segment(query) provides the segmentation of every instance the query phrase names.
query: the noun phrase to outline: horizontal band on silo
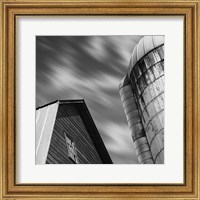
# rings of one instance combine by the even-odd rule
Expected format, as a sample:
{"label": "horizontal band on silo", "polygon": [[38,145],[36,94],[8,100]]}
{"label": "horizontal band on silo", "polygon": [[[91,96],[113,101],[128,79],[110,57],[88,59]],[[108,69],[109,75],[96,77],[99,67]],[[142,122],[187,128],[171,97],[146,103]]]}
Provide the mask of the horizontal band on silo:
{"label": "horizontal band on silo", "polygon": [[164,149],[162,149],[161,152],[160,151],[155,160],[156,165],[157,164],[164,164]]}
{"label": "horizontal band on silo", "polygon": [[145,144],[143,144],[139,146],[136,148],[136,152],[139,153],[136,155],[138,155],[143,152],[150,150],[149,146],[146,142]]}
{"label": "horizontal band on silo", "polygon": [[120,96],[122,92],[126,92],[131,91],[131,88],[129,84],[123,87],[119,90]]}
{"label": "horizontal band on silo", "polygon": [[136,107],[134,108],[138,109],[136,104],[135,101],[127,105],[124,105],[124,103],[122,104],[124,109],[128,108],[129,107]]}
{"label": "horizontal band on silo", "polygon": [[132,97],[130,98],[129,98],[123,102],[123,104],[124,108],[133,103],[135,103],[135,101],[133,97]]}
{"label": "horizontal band on silo", "polygon": [[[132,118],[127,119],[128,123],[129,123],[129,127],[130,127],[134,124],[141,122],[140,116],[139,115],[136,115],[132,116]],[[128,118],[128,117],[129,116],[125,117]]]}
{"label": "horizontal band on silo", "polygon": [[135,101],[133,96],[128,95],[130,96],[127,95],[127,96],[122,95],[124,96],[121,96],[121,99],[122,103],[128,100],[128,99],[132,99],[133,98],[132,102],[133,101]]}
{"label": "horizontal band on silo", "polygon": [[143,128],[142,124],[141,123],[140,121],[139,123],[135,124],[130,127],[130,130],[133,132],[140,130],[144,129]]}
{"label": "horizontal band on silo", "polygon": [[121,96],[121,101],[123,102],[127,99],[132,97],[133,99],[133,94],[130,90],[130,92],[123,93]]}
{"label": "horizontal band on silo", "polygon": [[152,155],[150,151],[145,151],[147,152],[144,152],[138,156],[138,159],[140,163],[144,160],[152,158]]}
{"label": "horizontal band on silo", "polygon": [[143,164],[154,164],[154,162],[152,158],[144,160],[140,163]]}
{"label": "horizontal band on silo", "polygon": [[134,141],[134,144],[135,148],[136,148],[141,145],[147,143],[147,139],[145,135],[144,137],[140,137],[140,138]]}
{"label": "horizontal band on silo", "polygon": [[123,90],[125,89],[123,88],[122,87],[119,91],[120,96],[124,95],[125,94],[130,92],[131,90],[131,88],[129,84],[128,87],[129,85],[130,89]]}
{"label": "horizontal band on silo", "polygon": [[131,135],[134,142],[138,139],[145,136],[145,134],[143,130],[139,130],[139,131],[132,133]]}
{"label": "horizontal band on silo", "polygon": [[127,114],[132,111],[137,110],[137,106],[136,103],[131,103],[133,104],[130,104],[124,108],[125,114]]}
{"label": "horizontal band on silo", "polygon": [[127,120],[130,121],[131,119],[136,117],[137,119],[139,117],[139,113],[138,110],[134,110],[130,112],[125,116],[127,116]]}
{"label": "horizontal band on silo", "polygon": [[143,144],[137,147],[136,150],[137,151],[143,152],[144,151],[150,150],[149,147],[150,146],[146,143],[144,144]]}

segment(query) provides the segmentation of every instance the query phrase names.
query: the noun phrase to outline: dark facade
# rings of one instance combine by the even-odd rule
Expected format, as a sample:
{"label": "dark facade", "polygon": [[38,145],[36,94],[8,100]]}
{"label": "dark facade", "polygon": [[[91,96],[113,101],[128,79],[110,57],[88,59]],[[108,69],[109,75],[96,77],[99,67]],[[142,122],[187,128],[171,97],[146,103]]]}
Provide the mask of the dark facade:
{"label": "dark facade", "polygon": [[143,164],[160,164],[164,163],[164,36],[147,36],[142,38],[134,49],[131,58],[130,63],[127,74],[122,81],[119,86],[121,99],[123,104],[124,109],[127,120],[132,136],[138,157],[139,162]]}
{"label": "dark facade", "polygon": [[84,100],[61,100],[46,105],[42,107],[37,108],[36,113],[36,164],[112,164],[112,161],[101,138],[99,133],[88,110]]}

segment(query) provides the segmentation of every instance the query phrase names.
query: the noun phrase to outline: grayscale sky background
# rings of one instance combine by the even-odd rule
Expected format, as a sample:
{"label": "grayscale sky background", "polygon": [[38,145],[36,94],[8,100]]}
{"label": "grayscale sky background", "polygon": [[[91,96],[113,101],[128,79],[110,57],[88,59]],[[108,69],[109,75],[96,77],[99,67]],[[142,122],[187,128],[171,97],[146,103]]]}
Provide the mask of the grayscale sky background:
{"label": "grayscale sky background", "polygon": [[120,82],[127,72],[130,57],[134,47],[142,37],[140,36],[36,36],[36,107],[41,106],[52,101],[66,99],[84,99],[100,134],[114,163],[126,164],[133,163],[138,163],[130,132],[127,123],[119,94],[118,87]]}

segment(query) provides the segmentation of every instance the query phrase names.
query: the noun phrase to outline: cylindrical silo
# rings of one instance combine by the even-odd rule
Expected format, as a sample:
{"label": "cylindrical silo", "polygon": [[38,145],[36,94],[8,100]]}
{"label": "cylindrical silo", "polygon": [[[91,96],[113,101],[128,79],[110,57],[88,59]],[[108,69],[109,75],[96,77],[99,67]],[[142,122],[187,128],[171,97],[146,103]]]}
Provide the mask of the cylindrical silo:
{"label": "cylindrical silo", "polygon": [[147,36],[143,37],[134,49],[131,58],[130,65],[128,71],[128,77],[135,102],[137,106],[139,115],[141,119],[145,134],[155,163],[164,163],[164,36]]}
{"label": "cylindrical silo", "polygon": [[125,114],[132,137],[138,158],[139,163],[146,164],[152,164],[154,163],[147,139],[144,130],[140,115],[139,114],[138,108],[134,99],[134,97],[131,89],[130,82],[128,78],[128,76],[125,76],[121,83],[120,82],[119,91]]}

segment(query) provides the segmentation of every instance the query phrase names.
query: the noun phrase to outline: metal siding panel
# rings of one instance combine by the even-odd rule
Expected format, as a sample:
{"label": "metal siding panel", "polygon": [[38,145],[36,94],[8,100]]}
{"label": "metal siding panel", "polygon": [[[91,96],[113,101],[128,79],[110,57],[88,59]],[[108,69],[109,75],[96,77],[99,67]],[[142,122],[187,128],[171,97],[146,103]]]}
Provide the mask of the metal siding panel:
{"label": "metal siding panel", "polygon": [[40,109],[40,111],[42,114],[42,115],[40,114],[41,118],[37,120],[39,121],[38,122],[36,126],[36,164],[45,164],[50,143],[52,133],[55,121],[58,105],[58,103],[54,103],[54,104],[46,106],[46,107]]}
{"label": "metal siding panel", "polygon": [[[74,104],[61,104],[59,107],[54,130],[50,147],[50,149],[53,149],[54,155],[52,155],[52,151],[49,151],[49,155],[51,155],[58,162],[64,163],[67,164],[73,164],[73,163],[67,154],[67,147],[64,136],[64,130],[66,133],[72,140],[75,143],[79,164],[101,164],[102,162],[93,143],[81,118],[77,110],[73,105]],[[61,158],[61,160],[57,160],[57,156]],[[48,155],[47,162],[49,157]]]}
{"label": "metal siding panel", "polygon": [[37,122],[36,126],[35,145],[35,149],[37,148],[39,139],[41,135],[41,131],[43,126],[46,114],[48,108],[46,107],[43,108],[36,111],[36,116],[38,112],[39,113],[41,114],[38,114],[38,118],[36,118]]}
{"label": "metal siding panel", "polygon": [[36,126],[38,121],[39,120],[40,114],[40,113],[40,109],[36,111]]}

